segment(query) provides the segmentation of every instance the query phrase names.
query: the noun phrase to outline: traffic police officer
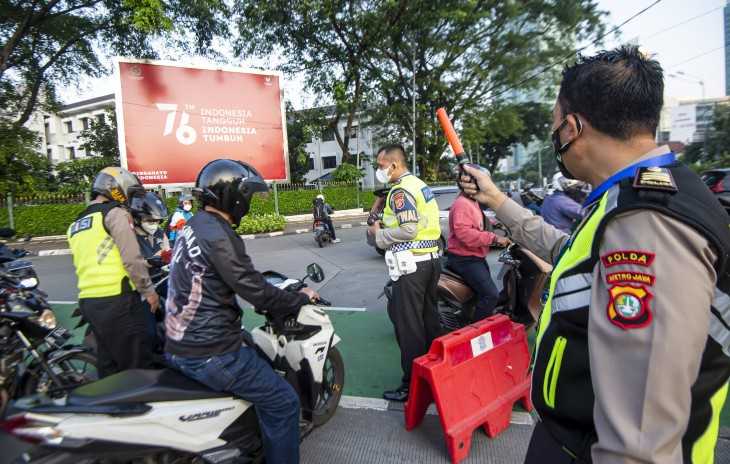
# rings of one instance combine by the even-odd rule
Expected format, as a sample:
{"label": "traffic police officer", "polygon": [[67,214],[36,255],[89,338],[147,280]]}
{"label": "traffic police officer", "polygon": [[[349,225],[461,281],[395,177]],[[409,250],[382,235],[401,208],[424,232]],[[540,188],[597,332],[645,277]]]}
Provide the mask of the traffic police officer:
{"label": "traffic police officer", "polygon": [[493,208],[515,241],[555,263],[548,298],[539,322],[533,375],[532,398],[539,416],[525,461],[529,463],[712,463],[722,407],[727,394],[730,371],[730,296],[728,217],[698,176],[678,162],[667,147],[656,147],[654,136],[663,102],[663,75],[659,63],[641,54],[636,46],[628,46],[586,58],[565,69],[553,116],[553,143],[562,173],[588,182],[595,188],[584,204],[585,215],[569,237],[505,197],[486,175],[467,167],[467,171],[477,182],[462,182],[462,187],[478,201]]}
{"label": "traffic police officer", "polygon": [[401,145],[393,144],[380,149],[377,156],[378,169],[376,176],[380,182],[393,184],[386,199],[383,215],[384,230],[376,220],[368,232],[379,248],[386,250],[386,258],[392,283],[392,295],[388,304],[388,314],[394,326],[396,336],[401,352],[401,364],[404,373],[401,386],[394,390],[384,392],[384,399],[404,402],[408,396],[412,362],[416,358],[426,353],[433,339],[440,335],[440,326],[438,318],[436,288],[440,273],[439,249],[440,229],[438,206],[429,187],[422,181],[408,171],[405,151]]}
{"label": "traffic police officer", "polygon": [[159,299],[151,281],[135,235],[132,218],[126,208],[133,196],[144,195],[144,190],[136,176],[119,167],[108,167],[99,172],[91,189],[95,198],[70,226],[67,233],[78,280],[80,310],[85,320],[89,322],[98,344],[98,364],[99,376],[103,377],[126,369],[150,367],[152,352],[151,342],[146,331],[146,319],[140,294],[144,296],[153,312],[159,307]]}

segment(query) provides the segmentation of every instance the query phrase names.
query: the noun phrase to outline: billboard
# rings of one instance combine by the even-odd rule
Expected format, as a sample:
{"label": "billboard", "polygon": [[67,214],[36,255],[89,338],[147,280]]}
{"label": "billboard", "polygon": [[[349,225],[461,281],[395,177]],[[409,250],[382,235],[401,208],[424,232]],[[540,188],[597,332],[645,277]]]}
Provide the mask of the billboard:
{"label": "billboard", "polygon": [[671,128],[670,139],[673,141],[679,141],[686,144],[692,143],[694,140],[694,136],[697,128],[696,105],[692,104],[675,106],[671,111]]}
{"label": "billboard", "polygon": [[186,66],[171,62],[115,58],[115,67],[118,86],[115,97],[121,165],[136,174],[146,186],[190,186],[195,182],[198,172],[209,161],[220,158],[229,158],[243,161],[252,165],[269,181],[287,181],[289,172],[286,139],[286,128],[281,86],[282,73],[271,71],[254,71],[235,68],[222,68]]}

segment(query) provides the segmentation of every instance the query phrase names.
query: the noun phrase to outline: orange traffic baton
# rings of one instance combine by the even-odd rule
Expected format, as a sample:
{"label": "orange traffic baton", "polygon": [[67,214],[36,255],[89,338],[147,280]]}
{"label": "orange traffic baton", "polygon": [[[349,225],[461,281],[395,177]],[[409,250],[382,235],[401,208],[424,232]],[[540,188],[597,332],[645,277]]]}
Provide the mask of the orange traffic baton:
{"label": "orange traffic baton", "polygon": [[524,326],[513,322],[505,315],[496,315],[463,328],[434,340],[427,354],[414,360],[408,401],[405,410],[406,429],[411,430],[420,424],[429,405],[435,401],[451,461],[457,463],[469,455],[473,431],[482,426],[488,436],[493,438],[509,426],[513,405],[519,400],[527,411],[531,410],[530,390],[531,376],[529,372],[530,355]]}

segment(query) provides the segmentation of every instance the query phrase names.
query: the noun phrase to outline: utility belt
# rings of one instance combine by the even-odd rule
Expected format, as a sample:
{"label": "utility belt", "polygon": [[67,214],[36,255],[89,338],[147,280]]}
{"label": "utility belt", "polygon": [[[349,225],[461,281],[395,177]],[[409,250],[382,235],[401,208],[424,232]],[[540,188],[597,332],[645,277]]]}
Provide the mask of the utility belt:
{"label": "utility belt", "polygon": [[401,276],[411,274],[417,272],[417,264],[420,262],[431,261],[440,257],[438,252],[429,252],[418,254],[414,253],[410,250],[406,250],[394,252],[392,248],[385,253],[385,261],[388,268],[389,275],[392,281],[397,281]]}

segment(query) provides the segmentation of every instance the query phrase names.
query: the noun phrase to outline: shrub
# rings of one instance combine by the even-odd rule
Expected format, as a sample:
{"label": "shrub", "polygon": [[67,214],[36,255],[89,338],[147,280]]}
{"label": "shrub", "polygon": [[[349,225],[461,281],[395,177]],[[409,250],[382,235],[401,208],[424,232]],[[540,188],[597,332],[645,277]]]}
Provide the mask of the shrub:
{"label": "shrub", "polygon": [[286,223],[285,219],[283,216],[272,214],[265,214],[263,215],[248,215],[244,217],[237,231],[240,234],[256,234],[284,230]]}

